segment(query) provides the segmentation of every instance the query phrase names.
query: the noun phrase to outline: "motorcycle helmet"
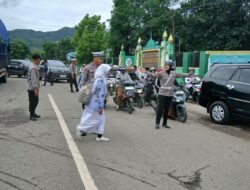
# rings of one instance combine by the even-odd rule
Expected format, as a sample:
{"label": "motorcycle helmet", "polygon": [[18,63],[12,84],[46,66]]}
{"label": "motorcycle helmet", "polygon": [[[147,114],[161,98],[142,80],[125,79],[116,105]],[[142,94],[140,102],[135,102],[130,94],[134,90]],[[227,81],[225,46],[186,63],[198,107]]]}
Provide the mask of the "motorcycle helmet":
{"label": "motorcycle helmet", "polygon": [[126,71],[126,67],[124,66],[120,66],[119,69],[120,72],[125,73]]}
{"label": "motorcycle helmet", "polygon": [[155,67],[151,67],[150,70],[150,72],[155,72],[156,70],[156,68]]}

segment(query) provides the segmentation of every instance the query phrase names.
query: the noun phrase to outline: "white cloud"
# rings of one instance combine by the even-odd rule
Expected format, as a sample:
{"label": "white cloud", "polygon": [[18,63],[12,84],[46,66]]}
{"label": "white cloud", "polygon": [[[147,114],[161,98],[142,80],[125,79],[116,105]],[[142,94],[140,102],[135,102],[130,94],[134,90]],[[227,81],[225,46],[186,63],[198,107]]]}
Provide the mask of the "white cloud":
{"label": "white cloud", "polygon": [[78,24],[85,14],[96,15],[101,15],[103,23],[104,22],[111,18],[112,0],[49,0],[0,0],[0,17],[5,24],[8,30],[19,29],[30,29],[42,31],[54,31],[66,26],[73,27]]}

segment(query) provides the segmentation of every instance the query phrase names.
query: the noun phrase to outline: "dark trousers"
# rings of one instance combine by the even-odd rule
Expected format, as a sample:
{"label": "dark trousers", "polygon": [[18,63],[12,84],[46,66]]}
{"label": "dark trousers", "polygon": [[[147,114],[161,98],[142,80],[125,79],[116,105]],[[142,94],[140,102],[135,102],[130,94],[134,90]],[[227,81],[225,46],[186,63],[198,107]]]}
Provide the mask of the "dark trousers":
{"label": "dark trousers", "polygon": [[53,86],[53,83],[52,78],[50,73],[49,73],[45,75],[44,84],[42,85],[46,86],[46,82],[50,82],[51,86]]}
{"label": "dark trousers", "polygon": [[156,124],[159,125],[160,123],[160,121],[163,114],[163,125],[167,124],[167,120],[170,106],[171,106],[172,101],[172,97],[158,95],[160,96],[158,96],[159,100],[158,107],[156,117]]}
{"label": "dark trousers", "polygon": [[70,80],[70,87],[72,92],[73,90],[73,83],[77,92],[78,91],[78,87],[75,73],[73,78],[71,75]]}
{"label": "dark trousers", "polygon": [[28,91],[29,101],[29,108],[30,116],[34,116],[35,112],[37,106],[39,101],[39,97],[37,96],[35,96],[35,92],[33,91]]}
{"label": "dark trousers", "polygon": [[150,103],[151,97],[154,92],[153,91],[153,86],[152,85],[148,85],[146,89],[145,96],[145,101],[146,103]]}

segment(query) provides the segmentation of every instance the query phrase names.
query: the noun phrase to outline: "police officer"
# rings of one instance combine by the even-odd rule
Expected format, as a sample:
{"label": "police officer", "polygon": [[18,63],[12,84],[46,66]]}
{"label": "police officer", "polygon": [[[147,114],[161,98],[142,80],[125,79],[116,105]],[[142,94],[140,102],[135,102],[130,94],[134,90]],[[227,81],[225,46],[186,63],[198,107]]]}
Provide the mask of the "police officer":
{"label": "police officer", "polygon": [[77,69],[76,67],[77,61],[76,59],[72,59],[71,62],[71,63],[69,67],[71,75],[70,76],[70,84],[71,92],[74,92],[73,87],[73,83],[74,85],[77,93],[79,91],[77,83],[76,75],[77,73]]}
{"label": "police officer", "polygon": [[43,86],[46,86],[46,82],[50,82],[50,83],[52,87],[54,85],[52,79],[52,75],[49,68],[48,60],[46,59],[45,59],[42,64],[44,66],[45,76],[44,82]]}
{"label": "police officer", "polygon": [[[85,66],[82,71],[82,78],[80,84],[82,86],[83,86],[94,80],[94,76],[95,72],[99,65],[100,66],[103,62],[103,60],[104,52],[92,52],[93,58],[92,62]],[[82,106],[83,110],[85,107],[84,103]]]}
{"label": "police officer", "polygon": [[82,72],[82,76],[81,85],[84,85],[90,82],[94,79],[94,74],[98,66],[102,64],[103,63],[103,59],[104,53],[102,52],[92,52],[93,57],[93,61],[84,67]]}
{"label": "police officer", "polygon": [[40,81],[39,65],[41,60],[41,58],[39,54],[34,54],[32,57],[32,63],[28,71],[28,89],[27,87],[29,99],[29,104],[30,120],[32,121],[36,121],[38,117],[39,119],[41,115],[37,115],[35,111],[39,101],[39,97]]}

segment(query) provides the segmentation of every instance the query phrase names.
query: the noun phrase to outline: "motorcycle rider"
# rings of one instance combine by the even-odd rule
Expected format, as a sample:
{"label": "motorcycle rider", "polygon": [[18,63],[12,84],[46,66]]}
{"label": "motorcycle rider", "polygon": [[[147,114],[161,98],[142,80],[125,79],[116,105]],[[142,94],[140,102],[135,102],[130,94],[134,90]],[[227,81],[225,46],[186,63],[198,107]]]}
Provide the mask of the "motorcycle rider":
{"label": "motorcycle rider", "polygon": [[133,66],[128,68],[128,73],[130,77],[133,81],[137,81],[140,80],[138,76],[135,71],[136,71],[134,67]]}
{"label": "motorcycle rider", "polygon": [[117,110],[119,110],[122,102],[123,91],[121,83],[133,83],[133,82],[130,76],[126,71],[126,67],[125,66],[121,66],[119,69],[120,72],[117,74],[116,79],[116,88],[117,104]]}
{"label": "motorcycle rider", "polygon": [[194,94],[193,93],[192,82],[195,78],[196,77],[195,73],[195,69],[191,69],[190,72],[190,76],[185,78],[185,82],[186,84],[185,85],[190,95]]}
{"label": "motorcycle rider", "polygon": [[174,87],[175,79],[189,76],[189,74],[184,74],[176,73],[176,72],[172,70],[173,66],[173,62],[170,60],[168,61],[166,61],[164,69],[162,72],[158,73],[155,74],[155,77],[159,77],[160,83],[159,93],[158,96],[159,101],[158,106],[156,117],[156,123],[155,128],[158,129],[159,129],[160,121],[163,114],[163,127],[167,128],[171,128],[170,127],[167,123],[167,118],[169,111],[170,106],[172,102],[174,91]]}
{"label": "motorcycle rider", "polygon": [[146,70],[145,88],[146,86],[145,91],[145,95],[144,100],[145,98],[145,103],[147,106],[150,102],[151,95],[154,93],[154,86],[155,80],[152,76],[156,71],[157,70],[153,67],[150,68],[150,70],[149,68],[147,72]]}

